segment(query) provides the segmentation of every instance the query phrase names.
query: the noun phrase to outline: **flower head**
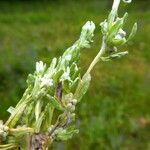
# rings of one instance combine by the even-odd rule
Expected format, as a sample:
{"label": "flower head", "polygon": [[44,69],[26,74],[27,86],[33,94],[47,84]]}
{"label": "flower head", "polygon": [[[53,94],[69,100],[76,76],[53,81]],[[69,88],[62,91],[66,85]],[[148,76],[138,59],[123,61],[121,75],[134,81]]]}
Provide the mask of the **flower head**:
{"label": "flower head", "polygon": [[41,61],[37,62],[36,63],[36,71],[37,73],[41,73],[45,71],[46,67],[46,64],[45,64]]}
{"label": "flower head", "polygon": [[53,80],[48,76],[50,75],[46,74],[44,76],[40,78],[41,83],[40,86],[41,88],[45,86],[48,87],[53,85]]}
{"label": "flower head", "polygon": [[86,23],[82,28],[80,39],[81,43],[83,46],[83,47],[87,47],[87,49],[90,45],[88,44],[93,41],[92,39],[94,35],[95,25],[92,21],[87,21]]}

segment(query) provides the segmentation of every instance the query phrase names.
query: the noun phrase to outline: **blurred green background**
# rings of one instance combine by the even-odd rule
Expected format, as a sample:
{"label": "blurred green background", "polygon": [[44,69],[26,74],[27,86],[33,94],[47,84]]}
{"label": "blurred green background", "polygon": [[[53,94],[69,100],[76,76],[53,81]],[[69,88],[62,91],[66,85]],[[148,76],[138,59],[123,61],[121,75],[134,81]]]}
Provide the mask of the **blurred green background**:
{"label": "blurred green background", "polygon": [[[80,129],[80,133],[70,140],[64,143],[54,144],[53,149],[56,150],[111,150],[150,150],[150,47],[150,2],[147,0],[133,0],[132,4],[128,6],[121,4],[120,15],[127,10],[130,14],[126,27],[126,31],[130,31],[132,25],[136,20],[138,23],[138,31],[134,40],[124,47],[119,49],[125,50],[129,50],[130,55],[122,59],[109,62],[99,62],[92,73],[92,82],[89,90],[82,102],[78,105],[76,126]],[[6,120],[9,115],[7,110],[10,105],[14,106],[21,97],[23,92],[26,87],[26,76],[34,71],[36,61],[41,60],[47,63],[55,56],[61,55],[67,47],[69,47],[78,38],[82,25],[89,20],[93,20],[97,26],[94,42],[91,49],[82,51],[81,62],[82,73],[84,72],[98,51],[101,37],[99,23],[106,18],[111,8],[112,0],[62,0],[40,1],[36,0],[32,1],[23,0],[13,1],[6,1],[2,0],[0,3],[0,119]]]}

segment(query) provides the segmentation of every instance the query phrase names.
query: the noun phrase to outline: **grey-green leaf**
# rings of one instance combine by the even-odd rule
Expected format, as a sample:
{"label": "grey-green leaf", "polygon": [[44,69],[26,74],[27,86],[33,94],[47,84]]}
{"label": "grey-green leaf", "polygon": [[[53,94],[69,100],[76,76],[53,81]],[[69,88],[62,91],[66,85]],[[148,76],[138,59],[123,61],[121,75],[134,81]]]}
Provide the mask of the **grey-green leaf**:
{"label": "grey-green leaf", "polygon": [[15,108],[11,106],[7,109],[7,113],[8,112],[11,114],[14,112]]}
{"label": "grey-green leaf", "polygon": [[126,12],[122,18],[117,18],[117,19],[114,25],[110,27],[109,28],[109,33],[110,33],[108,37],[108,41],[110,41],[117,33],[119,29],[123,27],[124,23],[126,20],[128,16],[128,12],[127,14]]}
{"label": "grey-green leaf", "polygon": [[127,40],[127,42],[131,40],[135,35],[137,31],[137,23],[135,23],[132,28],[131,32]]}
{"label": "grey-green leaf", "polygon": [[107,40],[108,43],[112,43],[111,42],[113,38],[117,33],[120,28],[122,28],[123,24],[123,20],[119,18],[112,27],[108,27],[110,28],[109,31],[108,37]]}
{"label": "grey-green leaf", "polygon": [[89,74],[85,75],[82,79],[83,80],[80,80],[74,95],[75,96],[75,100],[76,98],[79,102],[80,101],[87,91],[89,87],[91,79],[91,75]]}
{"label": "grey-green leaf", "polygon": [[55,58],[54,57],[51,63],[49,68],[47,69],[50,71],[54,69],[55,68],[57,63],[57,59]]}
{"label": "grey-green leaf", "polygon": [[124,52],[115,53],[109,56],[105,57],[101,57],[101,60],[104,61],[111,61],[109,60],[120,58],[128,54],[128,51],[124,51]]}
{"label": "grey-green leaf", "polygon": [[78,133],[80,131],[78,130],[73,128],[69,128],[65,130],[63,130],[57,133],[56,138],[58,140],[65,141],[71,138],[72,138],[73,135]]}
{"label": "grey-green leaf", "polygon": [[47,97],[50,101],[51,104],[57,109],[63,111],[64,109],[59,101],[55,98],[49,95],[47,95]]}

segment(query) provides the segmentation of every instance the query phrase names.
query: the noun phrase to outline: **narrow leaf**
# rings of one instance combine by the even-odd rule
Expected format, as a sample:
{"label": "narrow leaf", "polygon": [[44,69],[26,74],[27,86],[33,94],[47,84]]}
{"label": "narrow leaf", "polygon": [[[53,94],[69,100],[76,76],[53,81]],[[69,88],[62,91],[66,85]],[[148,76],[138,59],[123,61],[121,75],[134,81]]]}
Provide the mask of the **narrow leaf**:
{"label": "narrow leaf", "polygon": [[57,109],[63,111],[65,109],[61,106],[63,105],[55,98],[49,95],[47,95],[47,97],[52,105]]}
{"label": "narrow leaf", "polygon": [[82,79],[83,80],[80,80],[74,95],[75,96],[75,100],[76,98],[79,102],[80,101],[87,91],[89,87],[91,79],[91,78],[90,74],[85,75]]}
{"label": "narrow leaf", "polygon": [[131,40],[135,35],[137,31],[137,23],[135,23],[132,28],[131,32],[127,40],[127,42]]}

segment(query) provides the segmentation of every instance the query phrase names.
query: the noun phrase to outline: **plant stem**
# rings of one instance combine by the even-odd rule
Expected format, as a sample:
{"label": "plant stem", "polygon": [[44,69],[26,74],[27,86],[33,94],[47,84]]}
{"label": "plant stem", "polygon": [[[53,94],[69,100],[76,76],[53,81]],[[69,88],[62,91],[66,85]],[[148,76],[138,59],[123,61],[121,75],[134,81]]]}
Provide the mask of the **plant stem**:
{"label": "plant stem", "polygon": [[114,0],[112,8],[113,11],[116,12],[118,11],[119,3],[120,5],[120,0]]}
{"label": "plant stem", "polygon": [[[84,75],[85,76],[91,72],[91,71],[103,55],[105,53],[107,45],[106,46],[105,38],[107,37],[103,36],[101,48],[99,52],[94,59],[90,65],[87,71]],[[115,18],[117,14],[118,9],[120,2],[120,0],[114,0],[111,13],[110,12],[111,16],[110,14],[109,22],[114,22]]]}
{"label": "plant stem", "polygon": [[94,67],[103,55],[105,53],[106,49],[105,37],[103,37],[102,42],[101,48],[99,52],[96,56],[92,62],[84,75],[85,76],[91,72]]}
{"label": "plant stem", "polygon": [[108,22],[111,23],[115,21],[115,17],[117,16],[118,8],[119,8],[120,0],[114,0],[113,4],[112,9],[108,18]]}
{"label": "plant stem", "polygon": [[29,127],[22,127],[18,128],[11,128],[9,129],[9,133],[10,135],[14,135],[18,133],[20,134],[21,133],[34,133],[34,129]]}

